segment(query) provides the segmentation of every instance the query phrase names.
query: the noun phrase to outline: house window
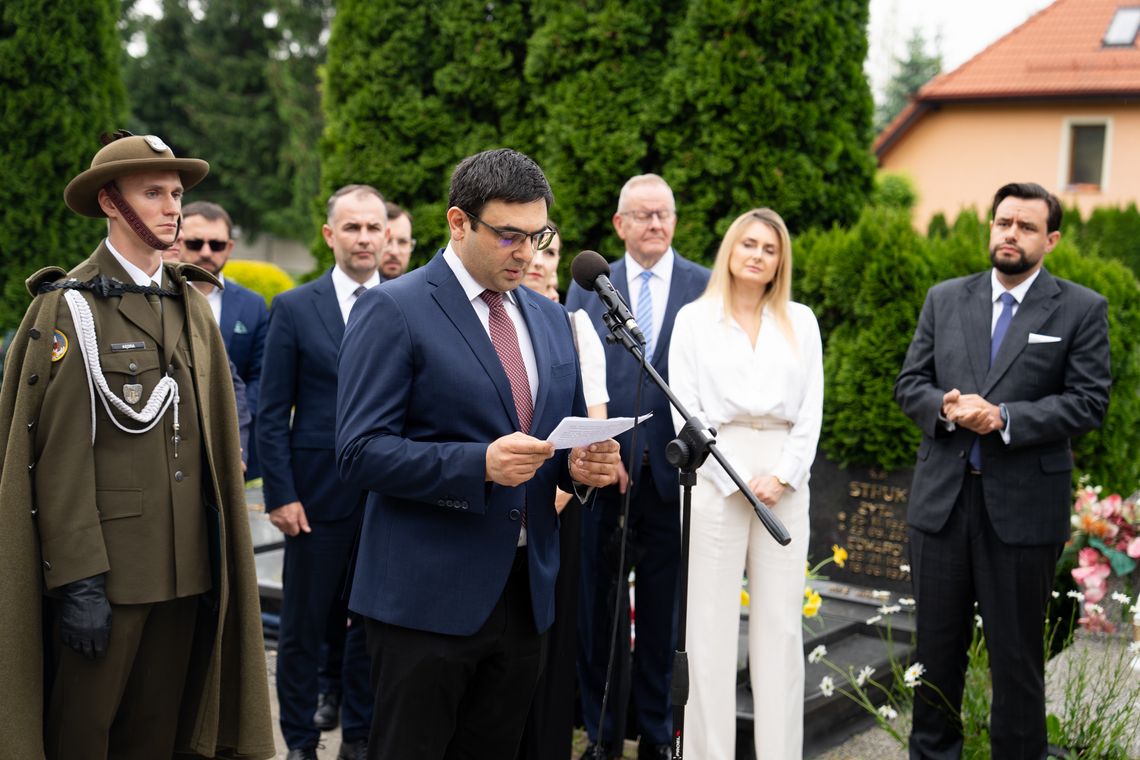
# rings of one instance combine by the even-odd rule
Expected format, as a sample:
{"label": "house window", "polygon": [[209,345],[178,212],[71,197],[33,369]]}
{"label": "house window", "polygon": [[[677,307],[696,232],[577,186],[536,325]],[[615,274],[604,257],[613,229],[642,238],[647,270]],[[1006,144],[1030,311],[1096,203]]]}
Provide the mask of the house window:
{"label": "house window", "polygon": [[1068,183],[1069,187],[1100,188],[1104,183],[1105,157],[1105,133],[1108,127],[1104,124],[1073,124],[1069,132],[1069,168]]}
{"label": "house window", "polygon": [[1119,46],[1135,47],[1138,30],[1140,32],[1140,7],[1125,7],[1117,9],[1102,41],[1102,45],[1106,47]]}

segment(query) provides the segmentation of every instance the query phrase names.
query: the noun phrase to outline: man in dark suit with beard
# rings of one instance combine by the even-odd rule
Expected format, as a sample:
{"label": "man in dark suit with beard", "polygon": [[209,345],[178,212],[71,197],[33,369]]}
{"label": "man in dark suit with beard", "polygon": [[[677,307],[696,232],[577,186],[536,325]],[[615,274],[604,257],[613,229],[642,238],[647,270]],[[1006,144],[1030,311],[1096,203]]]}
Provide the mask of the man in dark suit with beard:
{"label": "man in dark suit with beard", "polygon": [[924,682],[916,689],[910,758],[958,758],[963,744],[959,715],[975,601],[983,619],[993,681],[991,740],[993,758],[1043,758],[1046,752],[1043,625],[1057,558],[1069,534],[1073,465],[1070,438],[1099,427],[1107,409],[1110,385],[1107,301],[1095,292],[1051,275],[1041,264],[1060,238],[1061,209],[1057,199],[1037,184],[1018,183],[1002,186],[993,201],[990,244],[992,270],[941,283],[930,289],[894,392],[901,407],[922,429],[908,514],[912,575],[918,604],[917,659],[925,668]]}

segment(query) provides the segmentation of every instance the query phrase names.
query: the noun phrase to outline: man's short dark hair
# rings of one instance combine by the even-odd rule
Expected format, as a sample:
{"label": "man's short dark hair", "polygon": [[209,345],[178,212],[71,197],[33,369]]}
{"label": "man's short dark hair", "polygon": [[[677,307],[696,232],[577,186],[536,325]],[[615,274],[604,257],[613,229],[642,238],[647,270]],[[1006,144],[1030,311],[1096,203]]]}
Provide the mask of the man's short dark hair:
{"label": "man's short dark hair", "polygon": [[487,203],[493,201],[520,204],[544,200],[548,210],[555,200],[548,182],[541,169],[532,159],[514,149],[502,148],[482,152],[465,158],[456,166],[451,178],[448,202],[450,207],[457,207],[471,214],[479,215]]}
{"label": "man's short dark hair", "polygon": [[386,203],[381,193],[375,188],[370,185],[364,184],[350,184],[341,187],[332,194],[328,199],[326,209],[327,223],[332,226],[335,207],[340,198],[349,195],[359,193],[373,195],[381,201],[381,203]]}
{"label": "man's short dark hair", "polygon": [[186,205],[182,209],[182,214],[183,220],[192,216],[201,216],[210,221],[223,220],[227,228],[227,237],[232,237],[233,224],[230,215],[218,204],[206,201],[197,201]]}
{"label": "man's short dark hair", "polygon": [[1060,229],[1063,213],[1061,205],[1057,198],[1042,186],[1035,183],[1009,183],[1000,188],[995,195],[991,210],[991,220],[995,218],[997,209],[1001,202],[1008,197],[1013,197],[1021,199],[1040,199],[1046,202],[1048,212],[1047,219],[1047,232],[1053,232]]}
{"label": "man's short dark hair", "polygon": [[385,204],[388,220],[391,221],[403,216],[408,218],[410,223],[414,221],[410,211],[391,201],[386,201]]}

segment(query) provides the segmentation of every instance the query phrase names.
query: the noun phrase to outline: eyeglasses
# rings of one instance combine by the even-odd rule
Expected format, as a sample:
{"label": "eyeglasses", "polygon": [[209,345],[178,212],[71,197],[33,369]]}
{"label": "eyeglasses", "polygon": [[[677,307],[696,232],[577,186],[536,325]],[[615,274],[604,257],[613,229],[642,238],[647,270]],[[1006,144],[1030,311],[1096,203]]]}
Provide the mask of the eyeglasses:
{"label": "eyeglasses", "polygon": [[201,250],[205,244],[208,244],[211,251],[215,253],[222,252],[228,246],[229,240],[220,240],[212,239],[208,240],[200,239],[184,239],[181,244],[191,251],[197,252]]}
{"label": "eyeglasses", "polygon": [[655,216],[662,224],[666,224],[674,219],[676,215],[674,210],[654,210],[650,211],[640,210],[635,210],[631,211],[621,212],[621,215],[630,217],[635,221],[642,224],[650,222]]}
{"label": "eyeglasses", "polygon": [[527,239],[535,250],[544,250],[549,246],[555,234],[555,230],[549,227],[534,233],[501,229],[489,224],[470,212],[464,211],[471,220],[484,225],[499,237],[499,247],[504,248],[515,247]]}

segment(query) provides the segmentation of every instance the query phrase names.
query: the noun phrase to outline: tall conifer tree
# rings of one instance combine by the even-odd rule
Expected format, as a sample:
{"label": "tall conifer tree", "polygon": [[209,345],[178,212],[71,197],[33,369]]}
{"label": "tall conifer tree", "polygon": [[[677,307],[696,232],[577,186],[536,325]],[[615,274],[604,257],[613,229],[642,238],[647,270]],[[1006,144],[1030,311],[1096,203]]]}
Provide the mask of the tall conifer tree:
{"label": "tall conifer tree", "polygon": [[100,147],[99,134],[122,127],[125,116],[125,94],[121,79],[120,44],[116,23],[120,4],[118,0],[77,0],[67,3],[45,3],[40,0],[5,0],[0,11],[0,88],[4,93],[4,107],[0,113],[0,163],[3,167],[0,200],[0,329],[16,326],[29,301],[23,280],[41,267],[51,264],[69,268],[88,256],[105,232],[105,224],[78,216],[64,205],[63,190],[69,180],[88,166],[92,156]]}

